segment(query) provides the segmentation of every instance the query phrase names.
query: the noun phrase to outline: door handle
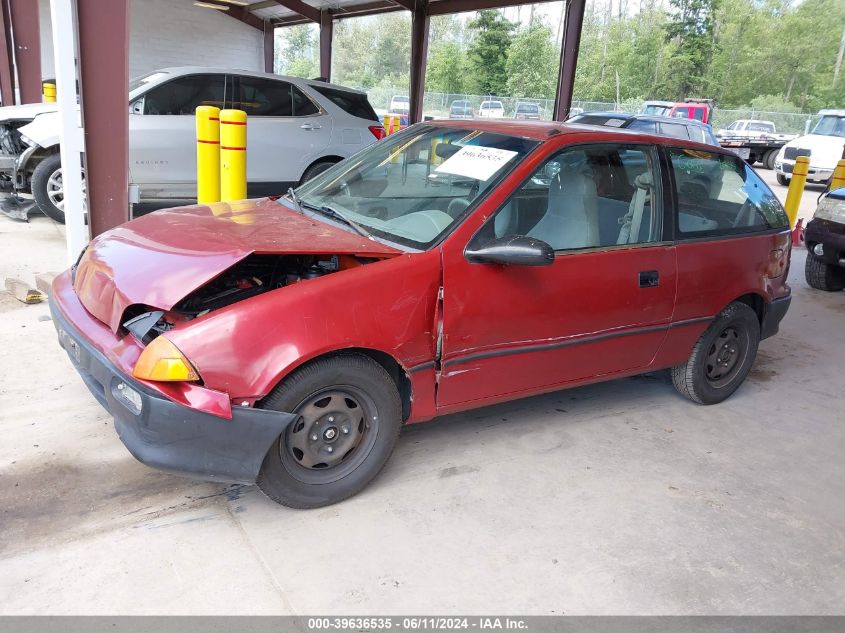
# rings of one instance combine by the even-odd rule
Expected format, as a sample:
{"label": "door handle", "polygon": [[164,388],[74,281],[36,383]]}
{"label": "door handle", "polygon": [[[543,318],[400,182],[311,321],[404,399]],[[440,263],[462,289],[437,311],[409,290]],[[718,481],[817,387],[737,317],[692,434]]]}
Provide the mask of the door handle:
{"label": "door handle", "polygon": [[308,130],[312,130],[321,129],[322,126],[319,124],[307,123],[305,123],[300,126],[301,129]]}
{"label": "door handle", "polygon": [[657,287],[659,284],[659,271],[640,271],[639,274],[639,288],[646,288]]}

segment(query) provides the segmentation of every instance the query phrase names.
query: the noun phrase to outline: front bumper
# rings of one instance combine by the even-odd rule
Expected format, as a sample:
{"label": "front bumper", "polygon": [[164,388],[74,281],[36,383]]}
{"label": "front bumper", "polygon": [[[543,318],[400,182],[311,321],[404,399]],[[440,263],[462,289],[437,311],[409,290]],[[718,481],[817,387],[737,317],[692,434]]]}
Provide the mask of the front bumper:
{"label": "front bumper", "polygon": [[[153,391],[120,371],[72,326],[51,297],[50,307],[60,344],[66,351],[72,363],[93,395],[114,419],[116,431],[129,452],[142,463],[166,471],[214,481],[240,483],[254,483],[264,458],[275,440],[296,417],[292,414],[245,407],[233,407],[231,421],[178,404]],[[140,401],[140,413],[121,395],[128,389],[137,393]]]}
{"label": "front bumper", "polygon": [[[826,182],[832,178],[833,172],[833,168],[815,167],[811,164],[808,168],[807,180],[815,182]],[[775,169],[777,173],[791,178],[795,162],[794,160],[787,160],[776,160],[775,165]]]}
{"label": "front bumper", "polygon": [[778,332],[780,323],[786,314],[790,306],[792,297],[791,294],[781,298],[772,300],[768,306],[764,314],[761,325],[761,340],[774,336]]}
{"label": "front bumper", "polygon": [[[841,266],[845,267],[845,224],[819,219],[811,219],[805,229],[805,243],[811,254],[807,254],[830,265]],[[823,255],[818,256],[813,253],[813,249],[817,244],[821,244],[823,248]]]}

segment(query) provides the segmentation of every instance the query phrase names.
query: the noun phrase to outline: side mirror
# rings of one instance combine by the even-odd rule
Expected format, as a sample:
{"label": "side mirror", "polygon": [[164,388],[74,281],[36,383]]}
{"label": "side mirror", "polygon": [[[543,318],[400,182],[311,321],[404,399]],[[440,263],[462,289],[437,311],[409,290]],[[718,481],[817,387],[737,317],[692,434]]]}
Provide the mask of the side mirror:
{"label": "side mirror", "polygon": [[143,114],[144,106],[144,97],[141,97],[129,105],[129,114]]}
{"label": "side mirror", "polygon": [[512,235],[492,240],[479,247],[471,245],[466,249],[465,254],[468,261],[475,263],[495,263],[508,265],[543,266],[553,264],[555,257],[554,251],[550,245],[540,240],[526,236]]}

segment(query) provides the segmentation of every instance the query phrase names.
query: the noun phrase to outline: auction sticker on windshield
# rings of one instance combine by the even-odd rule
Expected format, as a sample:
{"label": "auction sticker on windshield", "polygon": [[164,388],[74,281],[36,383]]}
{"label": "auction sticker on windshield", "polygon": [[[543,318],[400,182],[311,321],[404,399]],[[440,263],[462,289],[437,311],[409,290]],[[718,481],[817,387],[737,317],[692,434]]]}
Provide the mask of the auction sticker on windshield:
{"label": "auction sticker on windshield", "polygon": [[435,169],[436,172],[457,175],[484,181],[489,179],[503,166],[516,156],[518,152],[482,146],[465,146],[449,158],[441,165]]}

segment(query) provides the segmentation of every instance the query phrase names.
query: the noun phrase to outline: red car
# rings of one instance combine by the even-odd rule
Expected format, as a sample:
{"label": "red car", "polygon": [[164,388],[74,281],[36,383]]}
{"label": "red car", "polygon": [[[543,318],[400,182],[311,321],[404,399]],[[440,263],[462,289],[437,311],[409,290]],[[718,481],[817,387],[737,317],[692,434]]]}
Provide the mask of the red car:
{"label": "red car", "polygon": [[761,339],[774,334],[791,301],[787,277],[791,244],[786,215],[772,192],[740,158],[709,146],[617,130],[543,122],[441,121],[409,127],[340,163],[284,197],[162,210],[129,222],[93,240],[74,267],[56,278],[50,302],[60,341],[94,395],[114,417],[118,434],[131,453],[150,466],[220,481],[256,482],[271,499],[292,507],[315,507],[336,502],[361,490],[385,465],[403,425],[511,399],[670,367],[676,389],[696,403],[717,404],[734,392],[748,375]]}

